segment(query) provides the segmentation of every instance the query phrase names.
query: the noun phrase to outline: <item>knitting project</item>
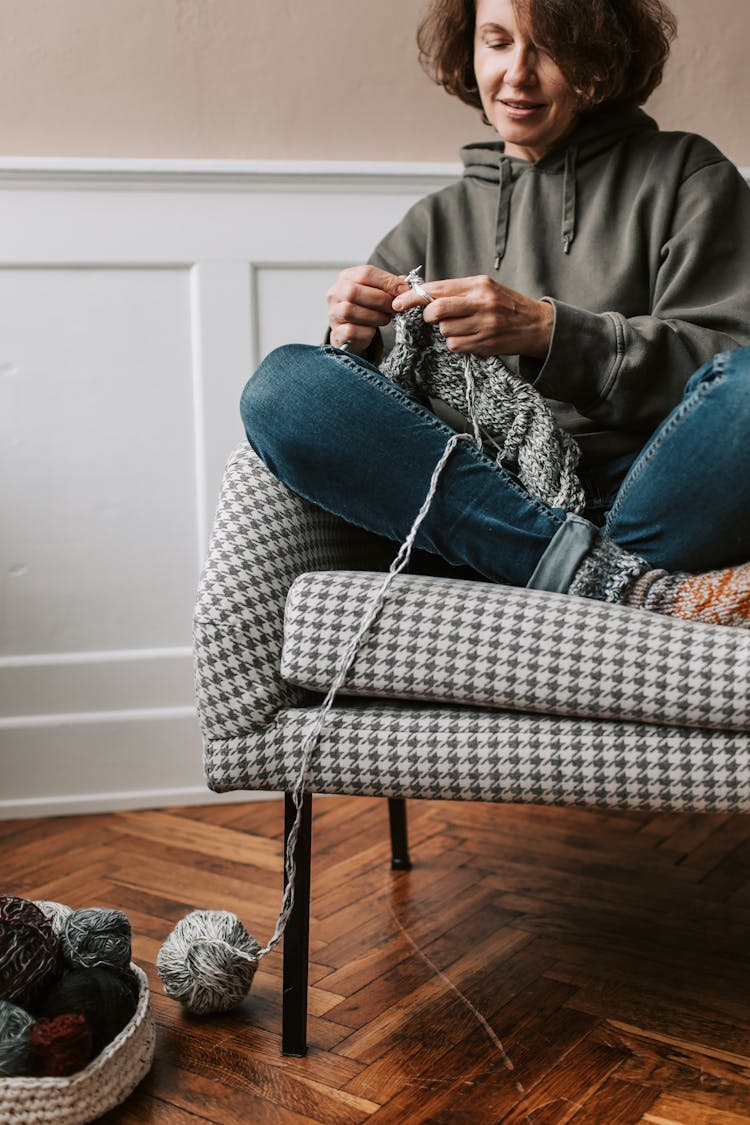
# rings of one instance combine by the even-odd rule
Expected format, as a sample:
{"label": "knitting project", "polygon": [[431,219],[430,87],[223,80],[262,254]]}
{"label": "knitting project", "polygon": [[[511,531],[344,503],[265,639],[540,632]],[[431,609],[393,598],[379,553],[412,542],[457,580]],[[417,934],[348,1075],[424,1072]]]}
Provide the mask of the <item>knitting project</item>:
{"label": "knitting project", "polygon": [[584,491],[576,472],[580,451],[574,439],[560,428],[543,398],[530,384],[512,374],[499,358],[457,354],[450,351],[440,330],[424,322],[420,307],[395,316],[396,343],[380,368],[384,374],[408,393],[438,398],[470,420],[485,452],[514,471],[528,492],[551,506],[579,514],[585,507]]}

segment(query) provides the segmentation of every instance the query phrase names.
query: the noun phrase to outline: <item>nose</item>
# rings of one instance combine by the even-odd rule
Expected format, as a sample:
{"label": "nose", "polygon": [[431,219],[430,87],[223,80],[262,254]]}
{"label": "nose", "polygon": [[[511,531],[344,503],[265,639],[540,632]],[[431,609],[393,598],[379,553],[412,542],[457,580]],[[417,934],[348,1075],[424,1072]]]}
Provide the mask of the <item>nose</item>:
{"label": "nose", "polygon": [[507,66],[505,77],[508,84],[515,87],[520,87],[532,83],[535,79],[534,59],[535,59],[533,45],[524,43],[516,43]]}

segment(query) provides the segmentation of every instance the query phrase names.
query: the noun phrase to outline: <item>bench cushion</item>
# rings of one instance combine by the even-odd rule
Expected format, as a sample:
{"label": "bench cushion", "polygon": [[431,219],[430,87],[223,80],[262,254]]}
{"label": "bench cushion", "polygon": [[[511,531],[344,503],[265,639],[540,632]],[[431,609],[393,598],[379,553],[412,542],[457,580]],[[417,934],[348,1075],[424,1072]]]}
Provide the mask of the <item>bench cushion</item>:
{"label": "bench cushion", "polygon": [[[342,692],[351,695],[469,705],[557,715],[737,731],[750,731],[750,634],[745,630],[689,623],[643,611],[562,595],[482,583],[424,576],[399,575],[392,583],[382,611],[360,649]],[[285,681],[322,694],[328,690],[340,659],[383,580],[383,574],[337,571],[302,574],[292,585],[287,598],[281,673]]]}

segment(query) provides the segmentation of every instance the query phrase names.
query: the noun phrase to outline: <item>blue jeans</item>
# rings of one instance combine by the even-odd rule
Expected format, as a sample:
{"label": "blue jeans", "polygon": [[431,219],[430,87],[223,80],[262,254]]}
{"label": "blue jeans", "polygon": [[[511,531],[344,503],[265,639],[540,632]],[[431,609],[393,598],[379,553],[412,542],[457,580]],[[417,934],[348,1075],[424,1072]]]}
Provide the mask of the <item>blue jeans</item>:
{"label": "blue jeans", "polygon": [[[529,495],[512,471],[467,442],[461,441],[445,465],[433,504],[420,529],[415,545],[455,566],[467,566],[489,581],[565,591],[581,559],[600,533],[657,567],[698,572],[750,560],[750,347],[717,355],[690,378],[683,400],[662,423],[632,463],[610,466],[614,494],[601,531],[589,520],[567,514]],[[241,413],[249,442],[274,475],[295,492],[354,525],[398,543],[403,542],[426,495],[432,473],[453,430],[422,403],[395,386],[369,362],[329,346],[288,345],[271,353],[249,380],[242,395]]]}

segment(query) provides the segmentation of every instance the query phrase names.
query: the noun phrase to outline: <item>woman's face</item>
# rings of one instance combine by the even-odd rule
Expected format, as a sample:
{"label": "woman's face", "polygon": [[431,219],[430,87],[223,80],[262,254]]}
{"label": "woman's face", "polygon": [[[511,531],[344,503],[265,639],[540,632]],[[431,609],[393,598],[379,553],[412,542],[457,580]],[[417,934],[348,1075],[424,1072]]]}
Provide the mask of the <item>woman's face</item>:
{"label": "woman's face", "polygon": [[474,66],[477,83],[485,115],[505,142],[507,154],[535,161],[573,130],[580,112],[580,103],[555,63],[519,26],[512,0],[476,0],[476,16],[474,50]]}

